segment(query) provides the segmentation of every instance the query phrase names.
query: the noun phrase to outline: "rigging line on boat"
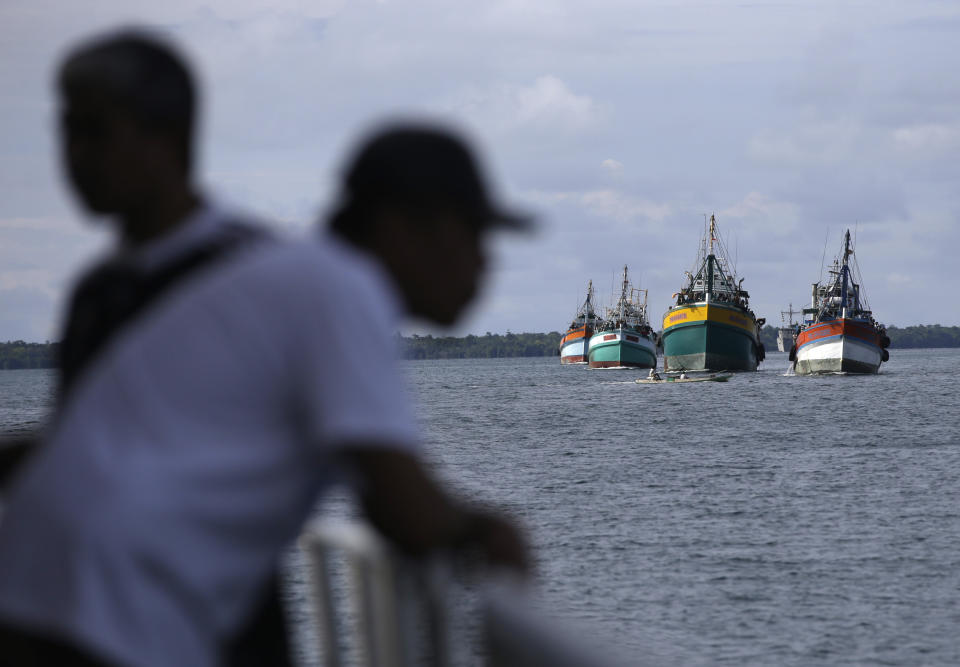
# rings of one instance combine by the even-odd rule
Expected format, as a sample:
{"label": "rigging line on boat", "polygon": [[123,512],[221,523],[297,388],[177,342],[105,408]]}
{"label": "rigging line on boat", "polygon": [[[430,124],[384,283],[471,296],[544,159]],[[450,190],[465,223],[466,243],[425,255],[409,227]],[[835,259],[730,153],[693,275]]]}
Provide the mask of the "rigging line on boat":
{"label": "rigging line on boat", "polygon": [[[728,230],[727,237],[723,244],[723,252],[729,263],[729,237],[733,232]],[[732,263],[730,274],[731,274],[730,278],[735,281],[737,273],[736,257]]]}
{"label": "rigging line on boat", "polygon": [[739,236],[735,234],[735,246],[734,269],[734,275],[737,276],[737,269],[739,250]]}
{"label": "rigging line on boat", "polygon": [[[869,300],[868,300],[865,287],[863,284],[862,276],[859,265],[855,249],[852,254],[854,267],[856,274],[856,278],[858,285],[858,289],[861,299],[862,307],[868,310],[870,310]],[[859,225],[859,221],[855,221],[853,247],[857,248],[857,238]]]}
{"label": "rigging line on boat", "polygon": [[[825,240],[822,255],[821,261],[820,272],[818,279],[818,283],[821,283],[823,280],[823,269],[825,261],[825,256],[828,243],[829,235],[829,225],[825,235]],[[810,306],[814,307],[815,303]]]}
{"label": "rigging line on boat", "polygon": [[854,268],[857,287],[862,307],[866,310],[872,310],[869,303],[869,300],[865,286],[863,284],[862,274],[860,269],[856,251],[854,250],[852,256]]}

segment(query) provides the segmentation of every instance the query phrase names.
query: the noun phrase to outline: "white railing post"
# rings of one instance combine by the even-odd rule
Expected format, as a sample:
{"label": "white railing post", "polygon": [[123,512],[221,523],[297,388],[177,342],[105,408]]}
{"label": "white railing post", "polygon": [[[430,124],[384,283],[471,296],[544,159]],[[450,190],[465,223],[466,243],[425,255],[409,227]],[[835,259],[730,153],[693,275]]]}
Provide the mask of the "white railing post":
{"label": "white railing post", "polygon": [[397,587],[393,559],[388,548],[372,530],[360,524],[337,524],[329,522],[312,526],[301,536],[300,543],[311,565],[309,577],[313,594],[313,609],[320,629],[319,638],[326,667],[341,667],[344,663],[343,647],[340,640],[340,616],[335,599],[331,559],[332,553],[341,552],[345,558],[353,578],[348,591],[357,622],[352,632],[342,631],[354,637],[354,645],[362,662],[370,667],[403,667],[401,641],[399,633]]}
{"label": "white railing post", "polygon": [[[448,558],[414,562],[403,558],[371,529],[361,524],[339,524],[324,522],[311,525],[299,539],[310,564],[309,578],[324,667],[360,664],[370,667],[450,667],[483,663],[495,667],[610,667],[627,663],[615,662],[599,646],[586,643],[586,635],[562,627],[535,610],[518,579],[506,575],[487,579],[481,591],[481,609],[472,609],[466,621],[470,629],[450,619],[461,611],[467,598],[464,589],[455,587]],[[336,551],[344,556],[351,576],[345,583],[356,619],[348,630],[343,605],[338,603],[331,557]],[[341,634],[354,638],[355,660],[345,655]],[[468,637],[475,629],[482,645],[471,645]]]}

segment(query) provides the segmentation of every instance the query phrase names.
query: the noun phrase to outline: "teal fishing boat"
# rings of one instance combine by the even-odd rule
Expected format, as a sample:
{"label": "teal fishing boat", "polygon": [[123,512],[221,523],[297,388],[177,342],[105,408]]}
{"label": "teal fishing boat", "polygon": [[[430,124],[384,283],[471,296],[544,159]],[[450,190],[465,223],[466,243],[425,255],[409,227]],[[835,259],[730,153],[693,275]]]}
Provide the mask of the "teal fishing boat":
{"label": "teal fishing boat", "polygon": [[647,317],[647,291],[633,288],[629,282],[627,266],[624,266],[621,293],[615,306],[608,309],[603,325],[590,338],[588,355],[590,368],[630,367],[637,368],[654,368],[657,362],[656,336],[649,324]]}

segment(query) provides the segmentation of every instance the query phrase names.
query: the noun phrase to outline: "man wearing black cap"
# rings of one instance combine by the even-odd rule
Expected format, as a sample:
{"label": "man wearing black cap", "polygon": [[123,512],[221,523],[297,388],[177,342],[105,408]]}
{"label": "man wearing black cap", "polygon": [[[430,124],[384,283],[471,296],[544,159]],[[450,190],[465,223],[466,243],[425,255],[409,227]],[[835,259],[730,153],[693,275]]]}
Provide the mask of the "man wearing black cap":
{"label": "man wearing black cap", "polygon": [[330,220],[331,232],[367,252],[386,267],[404,298],[408,314],[442,325],[452,324],[475,296],[484,270],[484,232],[493,226],[525,230],[531,225],[527,217],[497,208],[490,199],[480,171],[467,146],[452,133],[426,125],[409,123],[385,127],[366,142],[353,158],[345,175],[342,201]]}
{"label": "man wearing black cap", "polygon": [[445,323],[453,321],[474,295],[482,266],[481,229],[500,220],[518,226],[522,219],[502,214],[491,205],[474,162],[462,143],[448,133],[407,125],[382,132],[357,153],[334,228],[368,253],[360,255],[333,238],[300,244],[272,242],[230,261],[159,304],[103,353],[71,395],[49,439],[19,475],[9,495],[0,532],[0,665],[65,664],[153,666],[223,664],[229,642],[256,608],[284,549],[302,528],[318,497],[345,473],[355,482],[370,521],[402,549],[417,556],[438,548],[476,546],[491,562],[526,568],[523,541],[511,523],[448,497],[418,460],[419,435],[396,366],[393,334],[402,305],[412,314]]}

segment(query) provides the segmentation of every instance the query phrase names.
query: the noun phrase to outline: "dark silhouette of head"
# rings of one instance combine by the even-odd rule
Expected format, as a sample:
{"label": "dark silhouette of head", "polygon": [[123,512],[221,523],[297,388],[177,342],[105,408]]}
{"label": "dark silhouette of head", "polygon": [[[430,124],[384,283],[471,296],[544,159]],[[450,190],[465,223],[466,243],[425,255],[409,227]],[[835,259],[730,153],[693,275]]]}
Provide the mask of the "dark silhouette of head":
{"label": "dark silhouette of head", "polygon": [[404,299],[409,313],[439,324],[453,324],[477,293],[485,262],[484,234],[492,227],[528,228],[528,218],[499,209],[491,200],[473,153],[464,141],[451,131],[426,124],[402,123],[383,127],[361,144],[345,170],[341,203],[329,222],[332,233],[373,254],[387,268]]}
{"label": "dark silhouette of head", "polygon": [[139,209],[156,205],[158,198],[170,199],[188,187],[193,158],[192,152],[196,94],[192,78],[182,58],[169,46],[144,31],[126,30],[99,37],[82,44],[68,55],[60,68],[57,81],[61,107],[61,137],[64,162],[69,179],[80,199],[91,212],[135,217]]}

